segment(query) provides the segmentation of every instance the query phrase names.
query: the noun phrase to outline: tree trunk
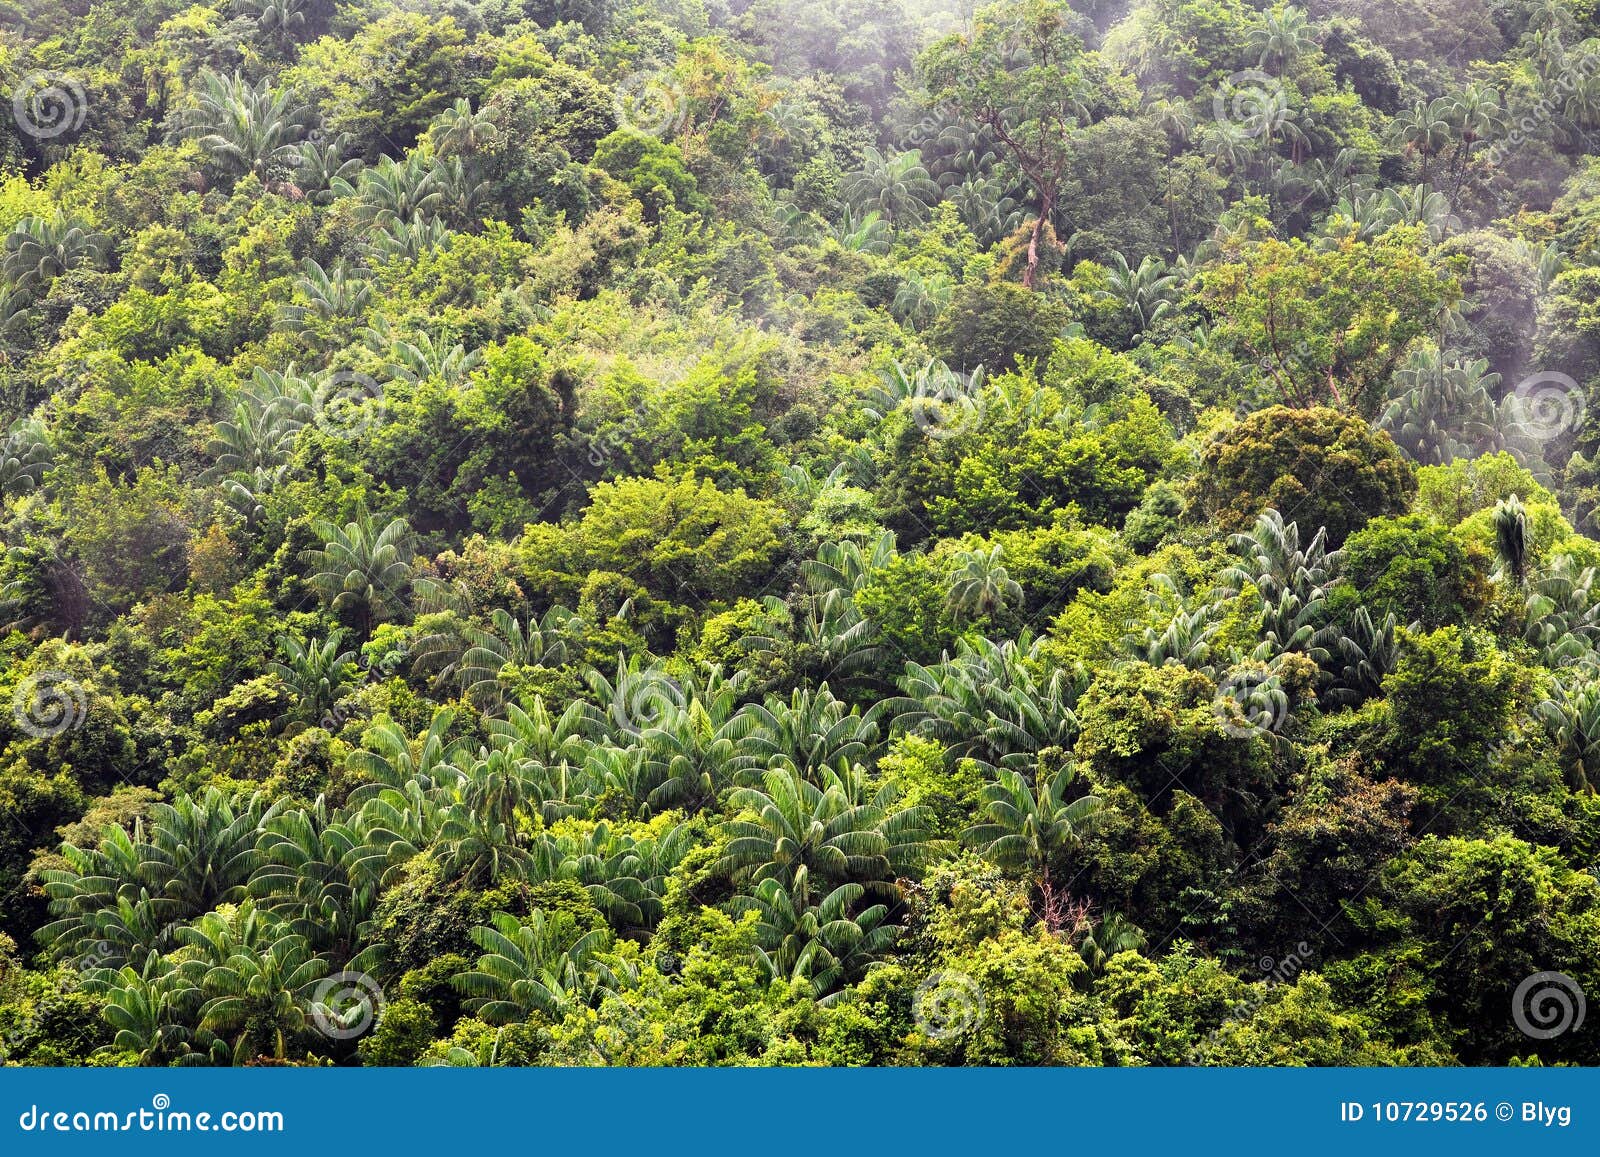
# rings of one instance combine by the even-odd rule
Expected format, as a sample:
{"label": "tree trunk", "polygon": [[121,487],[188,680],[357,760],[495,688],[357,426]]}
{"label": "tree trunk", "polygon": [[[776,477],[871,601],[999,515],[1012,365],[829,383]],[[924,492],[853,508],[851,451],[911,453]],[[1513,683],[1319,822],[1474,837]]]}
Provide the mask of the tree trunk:
{"label": "tree trunk", "polygon": [[1053,210],[1054,192],[1045,194],[1042,198],[1040,210],[1035,220],[1028,245],[1027,260],[1022,283],[1024,287],[1031,290],[1035,287],[1039,257],[1039,243],[1042,233],[1043,225]]}

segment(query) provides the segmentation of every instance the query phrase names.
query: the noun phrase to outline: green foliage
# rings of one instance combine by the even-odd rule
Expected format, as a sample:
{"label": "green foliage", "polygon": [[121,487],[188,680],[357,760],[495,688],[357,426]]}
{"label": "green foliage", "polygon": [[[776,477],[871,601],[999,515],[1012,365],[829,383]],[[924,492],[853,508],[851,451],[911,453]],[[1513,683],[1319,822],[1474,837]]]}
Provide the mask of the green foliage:
{"label": "green foliage", "polygon": [[1191,517],[1229,528],[1243,528],[1268,506],[1311,532],[1323,528],[1336,547],[1371,517],[1404,513],[1417,489],[1416,475],[1384,434],[1372,432],[1363,420],[1323,407],[1303,411],[1274,405],[1230,426],[1206,444],[1193,482]]}
{"label": "green foliage", "polygon": [[[1393,1065],[1594,1063],[1592,1035],[1525,1036],[1504,1003],[1526,976],[1559,969],[1596,992],[1600,752],[1600,274],[1600,85],[1565,83],[1599,27],[1592,4],[1260,6],[1239,0],[1002,0],[970,12],[883,0],[386,5],[260,0],[179,10],[110,1],[8,21],[0,73],[81,84],[83,114],[53,136],[22,123],[0,141],[0,706],[0,1060],[27,1065]],[[355,973],[383,991],[381,1002],[328,995]]]}

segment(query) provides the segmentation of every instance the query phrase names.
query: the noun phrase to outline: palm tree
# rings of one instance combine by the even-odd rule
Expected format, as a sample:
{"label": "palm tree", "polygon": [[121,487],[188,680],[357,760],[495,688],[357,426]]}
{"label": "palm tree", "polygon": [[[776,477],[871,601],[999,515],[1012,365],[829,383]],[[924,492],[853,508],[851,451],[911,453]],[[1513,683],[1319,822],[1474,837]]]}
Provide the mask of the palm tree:
{"label": "palm tree", "polygon": [[1320,528],[1302,549],[1298,524],[1284,522],[1280,513],[1271,508],[1262,512],[1249,533],[1231,535],[1228,546],[1240,556],[1240,562],[1222,571],[1220,587],[1231,598],[1252,587],[1260,598],[1265,611],[1260,644],[1254,657],[1267,662],[1288,651],[1300,651],[1319,663],[1327,659],[1326,643],[1332,638],[1326,625],[1326,601],[1343,561],[1343,552],[1327,549],[1325,528]]}
{"label": "palm tree", "polygon": [[[569,643],[585,629],[582,619],[562,606],[551,607],[539,621],[530,621],[525,628],[511,612],[497,608],[491,612],[491,630],[463,624],[458,633],[464,646],[439,674],[440,682],[453,682],[466,698],[492,712],[504,704],[509,693],[501,673],[533,667],[557,669],[567,661]],[[450,653],[454,640],[438,637],[418,643],[419,662]]]}
{"label": "palm tree", "polygon": [[336,262],[331,273],[311,257],[302,262],[302,274],[295,279],[295,290],[300,300],[283,308],[282,314],[285,322],[311,340],[318,340],[317,323],[336,324],[357,319],[363,315],[371,302],[372,288],[368,281],[351,272],[342,261]]}
{"label": "palm tree", "polygon": [[395,222],[414,223],[437,206],[443,196],[439,173],[428,156],[415,150],[401,162],[389,157],[382,158],[376,166],[362,171],[355,185],[341,178],[331,184],[337,195],[355,198],[355,218],[363,224],[383,228]]}
{"label": "palm tree", "polygon": [[482,107],[475,114],[466,98],[458,98],[451,107],[443,111],[436,118],[430,131],[436,152],[441,156],[477,153],[497,139],[498,130],[488,109]]}
{"label": "palm tree", "polygon": [[327,204],[336,197],[335,180],[348,186],[357,179],[364,166],[360,157],[349,155],[353,143],[349,134],[341,133],[329,138],[318,132],[314,132],[299,144],[295,175],[296,184],[314,204]]}
{"label": "palm tree", "polygon": [[508,750],[518,757],[548,766],[581,761],[595,733],[605,726],[595,706],[575,699],[558,718],[552,718],[542,698],[535,697],[530,701],[507,704],[503,719],[493,718],[486,720],[486,727],[496,747]]}
{"label": "palm tree", "polygon": [[880,254],[888,251],[892,243],[890,222],[876,209],[860,213],[847,208],[838,218],[830,231],[833,238],[844,249],[861,253]]}
{"label": "palm tree", "polygon": [[246,900],[231,914],[208,912],[193,924],[178,929],[177,938],[194,953],[178,966],[207,999],[201,1009],[200,1028],[232,1042],[232,1057],[235,1065],[259,1057],[286,1059],[290,1054],[289,1042],[305,1030],[314,1008],[313,996],[316,983],[328,972],[328,961],[314,955],[304,937],[288,931],[281,923]]}
{"label": "palm tree", "polygon": [[693,813],[713,805],[722,791],[731,786],[736,776],[758,758],[749,745],[749,739],[758,724],[755,714],[737,711],[739,681],[724,679],[719,668],[712,667],[703,681],[689,680],[687,701],[681,709],[668,710],[654,725],[643,732],[643,777],[651,787],[644,804],[650,809],[680,808]]}
{"label": "palm tree", "polygon": [[776,879],[766,879],[756,886],[751,895],[735,897],[730,906],[735,913],[757,912],[757,959],[768,981],[805,980],[820,1005],[831,1005],[841,998],[848,986],[859,982],[871,966],[888,952],[901,929],[887,922],[888,907],[881,903],[859,908],[865,890],[858,884],[840,884],[815,904],[810,902],[810,887],[803,867],[788,887]]}
{"label": "palm tree", "polygon": [[835,698],[824,683],[814,691],[796,688],[787,701],[771,695],[761,704],[748,704],[740,713],[748,725],[739,745],[745,766],[761,770],[780,769],[807,777],[827,774],[831,768],[865,761],[878,744],[879,728],[875,718]]}
{"label": "palm tree", "polygon": [[846,175],[841,186],[841,192],[854,210],[879,212],[890,224],[914,223],[923,219],[929,206],[939,201],[939,188],[922,165],[920,152],[913,150],[885,155],[870,145],[864,150],[860,168]]}
{"label": "palm tree", "polygon": [[204,997],[184,973],[159,956],[150,956],[141,971],[130,966],[89,979],[85,988],[103,995],[102,1017],[114,1032],[109,1051],[133,1055],[141,1066],[193,1065],[210,1062],[227,1063],[228,1047],[207,1030],[197,1029]]}
{"label": "palm tree", "polygon": [[955,206],[963,221],[984,246],[990,246],[1016,233],[1024,223],[1024,209],[999,181],[991,178],[969,177],[949,190],[946,199]]}
{"label": "palm tree", "polygon": [[1099,291],[1102,297],[1117,303],[1133,317],[1138,333],[1142,334],[1153,326],[1172,309],[1179,285],[1179,277],[1168,272],[1166,263],[1158,257],[1147,255],[1133,268],[1121,253],[1112,253],[1110,266],[1106,272],[1107,289]]}
{"label": "palm tree", "polygon": [[866,415],[879,421],[903,405],[919,425],[925,428],[967,429],[977,425],[982,416],[981,404],[984,392],[984,369],[980,364],[967,375],[951,369],[939,359],[931,359],[914,370],[898,361],[892,363],[887,371],[868,393]]}
{"label": "palm tree", "polygon": [[1442,97],[1431,101],[1418,101],[1411,110],[1396,117],[1392,130],[1396,141],[1404,146],[1407,151],[1420,157],[1422,177],[1426,180],[1430,160],[1441,152],[1449,143],[1452,133],[1449,115],[1450,104]]}
{"label": "palm tree", "polygon": [[586,834],[567,832],[557,835],[542,833],[533,846],[531,878],[535,881],[566,880],[579,883],[618,933],[622,935],[649,933],[663,917],[670,878],[694,845],[691,827],[682,823],[661,834],[640,835],[617,829],[602,821]]}
{"label": "palm tree", "polygon": [[216,475],[235,474],[255,475],[263,471],[269,472],[285,463],[298,433],[312,421],[314,393],[311,381],[298,375],[292,363],[282,372],[255,368],[251,386],[243,390],[235,401],[230,415],[215,424],[213,438],[208,448],[217,459],[211,473]]}
{"label": "palm tree", "polygon": [[444,799],[459,786],[464,774],[458,765],[465,760],[460,742],[446,739],[456,719],[456,712],[448,708],[436,709],[427,730],[413,741],[393,720],[384,719],[377,722],[362,735],[362,747],[347,756],[347,771],[361,784],[351,793],[351,803],[358,803],[384,789],[406,790],[415,787],[430,799]]}
{"label": "palm tree", "polygon": [[380,316],[361,335],[367,347],[388,363],[388,373],[395,379],[413,384],[432,379],[452,387],[463,384],[482,359],[482,349],[469,350],[459,342],[450,342],[443,330],[432,334],[420,332],[409,338],[398,336],[388,318]]}
{"label": "palm tree", "polygon": [[18,419],[8,427],[4,437],[0,439],[0,500],[33,492],[40,484],[44,474],[53,463],[53,450],[43,424],[33,419]]}
{"label": "palm tree", "polygon": [[1502,574],[1507,575],[1520,587],[1526,580],[1530,546],[1527,515],[1519,497],[1515,495],[1496,504],[1492,517],[1495,536],[1495,547]]}
{"label": "palm tree", "polygon": [[762,788],[738,788],[729,794],[728,806],[735,816],[718,827],[728,841],[715,870],[729,875],[738,883],[777,880],[787,887],[804,879],[813,887],[855,882],[881,892],[893,892],[892,880],[930,862],[944,848],[927,837],[923,808],[895,809],[896,789],[888,784],[865,800],[858,772],[825,772],[815,784],[796,771],[774,770],[765,774]]}
{"label": "palm tree", "polygon": [[1600,591],[1597,587],[1596,568],[1583,566],[1567,554],[1561,554],[1552,559],[1542,571],[1528,578],[1524,615],[1523,639],[1536,649],[1541,664],[1556,669],[1578,665],[1590,669],[1600,666],[1600,658],[1596,654],[1596,643],[1600,638]]}
{"label": "palm tree", "polygon": [[1580,72],[1568,82],[1565,98],[1560,108],[1567,121],[1580,132],[1580,139],[1586,139],[1588,131],[1600,125],[1600,74],[1586,70]]}
{"label": "palm tree", "polygon": [[619,962],[604,955],[612,940],[605,928],[579,932],[568,918],[534,910],[524,921],[502,912],[495,915],[492,926],[472,929],[471,939],[484,952],[473,970],[455,975],[452,983],[466,998],[467,1009],[491,1024],[521,1023],[536,1013],[558,1023],[573,1009],[592,1006],[599,998],[626,985],[629,975]]}
{"label": "palm tree", "polygon": [[1205,601],[1192,608],[1187,607],[1184,593],[1172,576],[1157,572],[1150,576],[1144,602],[1155,619],[1153,624],[1131,630],[1123,637],[1122,646],[1131,657],[1154,666],[1178,665],[1210,675],[1214,674],[1214,644],[1223,627],[1221,610],[1215,601]]}
{"label": "palm tree", "polygon": [[962,832],[962,841],[999,866],[1022,873],[1041,891],[1047,911],[1052,909],[1058,894],[1052,871],[1063,867],[1063,857],[1080,849],[1099,821],[1104,807],[1101,798],[1088,792],[1073,763],[1064,761],[1051,773],[1042,764],[1032,785],[1016,771],[1002,769],[997,782],[984,790],[983,821]]}
{"label": "palm tree", "polygon": [[55,278],[84,264],[96,264],[102,259],[107,245],[106,237],[92,231],[62,209],[52,217],[29,216],[19,220],[5,239],[3,266],[4,276],[16,290],[28,295],[41,296]]}
{"label": "palm tree", "polygon": [[433,852],[447,880],[466,888],[493,886],[504,880],[526,880],[529,873],[530,857],[520,838],[514,821],[505,822],[464,801],[446,808],[441,814]]}
{"label": "palm tree", "polygon": [[1386,189],[1383,197],[1393,216],[1393,220],[1405,225],[1422,226],[1432,241],[1439,241],[1448,231],[1459,227],[1460,222],[1453,214],[1449,200],[1424,182],[1404,189]]}
{"label": "palm tree", "polygon": [[258,866],[246,889],[261,908],[282,917],[291,931],[304,937],[320,953],[333,960],[350,960],[364,939],[381,890],[393,882],[414,850],[392,840],[372,838],[358,809],[347,818],[336,818],[320,798],[310,808],[288,811],[264,825],[257,849]]}
{"label": "palm tree", "polygon": [[951,576],[946,604],[958,621],[977,619],[992,615],[1004,609],[1009,604],[1022,602],[1023,589],[1009,574],[1002,562],[1003,548],[997,544],[987,549],[962,552],[955,557],[956,567]]}
{"label": "palm tree", "polygon": [[1592,680],[1553,681],[1551,695],[1536,705],[1535,714],[1546,725],[1559,748],[1565,763],[1569,786],[1576,790],[1594,793],[1596,780],[1600,780],[1600,683]]}
{"label": "palm tree", "polygon": [[922,330],[934,322],[949,303],[954,283],[947,274],[937,272],[925,274],[919,270],[910,269],[897,289],[890,308],[898,319],[915,330]]}
{"label": "palm tree", "polygon": [[836,677],[847,683],[855,675],[870,675],[882,650],[876,623],[862,613],[848,594],[838,589],[817,593],[797,593],[789,603],[770,595],[760,600],[766,612],[766,634],[745,636],[740,643],[752,652],[780,656],[779,661],[794,669],[797,683],[820,683]]}
{"label": "palm tree", "polygon": [[1355,706],[1382,693],[1382,680],[1396,669],[1399,656],[1398,621],[1393,611],[1376,623],[1365,606],[1360,606],[1353,613],[1349,629],[1338,631],[1335,638],[1335,656],[1340,664],[1334,686],[1327,694],[1331,702]]}
{"label": "palm tree", "polygon": [[299,146],[315,118],[308,108],[295,104],[293,94],[287,90],[273,92],[266,77],[252,84],[236,73],[229,77],[208,69],[199,76],[195,105],[181,116],[182,136],[196,140],[218,167],[230,175],[253,173],[264,180],[275,170],[291,170],[299,161]]}
{"label": "palm tree", "polygon": [[1390,390],[1390,402],[1377,421],[1378,428],[1385,429],[1404,452],[1420,465],[1446,465],[1458,458],[1473,456],[1476,450],[1493,448],[1504,439],[1497,428],[1497,413],[1492,394],[1501,377],[1488,371],[1488,360],[1446,362],[1437,348],[1415,349],[1396,373]]}
{"label": "palm tree", "polygon": [[1300,58],[1315,46],[1315,39],[1306,14],[1301,8],[1291,6],[1276,10],[1269,10],[1261,13],[1261,22],[1250,30],[1249,49],[1258,53],[1259,66],[1280,75],[1293,68]]}
{"label": "palm tree", "polygon": [[1018,639],[997,643],[984,639],[958,641],[956,654],[931,667],[909,662],[899,682],[903,695],[886,703],[883,708],[894,715],[894,730],[936,738],[946,749],[949,761],[972,759],[992,773],[1003,767],[1025,770],[1035,762],[1039,751],[1049,746],[1070,747],[1077,737],[1076,701],[1087,681],[1086,674],[1051,665],[1046,675],[1036,664],[1041,644],[1025,632]]}
{"label": "palm tree", "polygon": [[451,235],[450,230],[442,218],[419,218],[413,221],[392,220],[367,235],[365,241],[368,254],[381,264],[402,261],[414,261],[426,254],[444,248]]}
{"label": "palm tree", "polygon": [[1196,124],[1194,110],[1188,102],[1163,98],[1151,101],[1146,106],[1145,111],[1162,131],[1166,133],[1170,142],[1169,152],[1174,155],[1191,140]]}
{"label": "palm tree", "polygon": [[1257,150],[1256,138],[1258,133],[1252,131],[1244,125],[1231,121],[1223,121],[1206,127],[1201,143],[1203,151],[1210,157],[1213,169],[1219,172],[1239,173],[1249,165]]}
{"label": "palm tree", "polygon": [[180,795],[174,803],[152,804],[147,815],[135,821],[131,832],[120,826],[109,826],[95,849],[81,849],[69,844],[61,849],[69,867],[41,873],[54,921],[39,932],[40,938],[57,958],[94,952],[115,966],[123,962],[141,963],[148,953],[168,950],[177,925],[239,897],[259,861],[256,848],[259,830],[288,806],[285,800],[269,806],[261,795],[238,801],[213,787],[198,796]]}
{"label": "palm tree", "polygon": [[281,636],[278,642],[284,661],[271,663],[269,669],[281,682],[294,700],[293,716],[302,722],[313,724],[324,718],[356,682],[357,665],[355,652],[340,649],[347,632],[341,627],[330,633],[324,641],[306,643],[294,636]]}
{"label": "palm tree", "polygon": [[1498,93],[1491,85],[1475,81],[1467,86],[1450,100],[1447,115],[1460,138],[1454,166],[1458,168],[1469,157],[1472,145],[1505,130],[1504,114]]}
{"label": "palm tree", "polygon": [[318,520],[313,527],[324,545],[301,552],[300,559],[311,567],[309,581],[335,612],[353,608],[359,613],[363,636],[369,636],[373,624],[402,614],[413,570],[409,558],[410,526],[403,518],[395,518],[383,524],[365,510],[343,527],[325,520]]}
{"label": "palm tree", "polygon": [[246,11],[255,15],[257,26],[264,38],[282,50],[290,49],[306,25],[304,9],[306,0],[241,0],[240,7]]}
{"label": "palm tree", "polygon": [[1094,975],[1102,974],[1109,960],[1121,952],[1140,951],[1146,947],[1147,941],[1143,932],[1120,913],[1111,913],[1102,919],[1099,924],[1086,931],[1079,945],[1079,953]]}
{"label": "palm tree", "polygon": [[[487,203],[492,189],[488,181],[479,179],[475,168],[458,154],[434,159],[434,170],[439,196],[437,209],[458,228],[475,229],[489,210]],[[424,223],[424,218],[416,218],[411,223],[413,228]]]}

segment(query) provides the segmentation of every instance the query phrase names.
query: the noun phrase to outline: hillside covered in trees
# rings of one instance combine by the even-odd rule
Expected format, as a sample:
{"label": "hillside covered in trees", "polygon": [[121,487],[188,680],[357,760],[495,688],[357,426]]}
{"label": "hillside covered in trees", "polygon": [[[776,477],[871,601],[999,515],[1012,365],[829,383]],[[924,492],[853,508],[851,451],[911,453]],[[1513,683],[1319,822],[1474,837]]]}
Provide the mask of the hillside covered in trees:
{"label": "hillside covered in trees", "polygon": [[1600,1063],[1584,997],[1600,985],[1600,8],[1591,0],[1006,0],[985,9],[939,0],[14,0],[0,7],[0,413],[0,1059],[18,1065],[1139,1065]]}

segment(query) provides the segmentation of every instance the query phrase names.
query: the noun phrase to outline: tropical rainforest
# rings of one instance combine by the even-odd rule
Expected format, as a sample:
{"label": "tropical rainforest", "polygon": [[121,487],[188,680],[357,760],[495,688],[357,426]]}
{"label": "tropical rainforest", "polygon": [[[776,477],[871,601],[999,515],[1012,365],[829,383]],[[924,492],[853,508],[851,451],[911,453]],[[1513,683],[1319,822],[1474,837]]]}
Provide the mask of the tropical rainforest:
{"label": "tropical rainforest", "polygon": [[1600,9],[1595,0],[1000,0],[9,0],[1,5],[0,250],[0,1057],[9,1065],[1544,1065],[1600,1063],[1584,995],[1600,991]]}

